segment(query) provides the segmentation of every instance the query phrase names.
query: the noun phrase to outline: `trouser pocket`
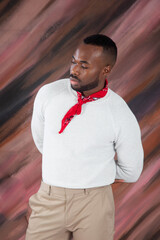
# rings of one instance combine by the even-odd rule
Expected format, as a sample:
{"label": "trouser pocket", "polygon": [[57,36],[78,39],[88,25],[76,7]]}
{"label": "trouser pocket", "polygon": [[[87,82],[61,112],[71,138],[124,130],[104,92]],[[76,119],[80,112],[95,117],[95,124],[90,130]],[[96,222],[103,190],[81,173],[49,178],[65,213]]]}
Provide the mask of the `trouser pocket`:
{"label": "trouser pocket", "polygon": [[40,187],[38,191],[29,198],[29,205],[32,211],[31,215],[35,215],[46,209],[48,205],[48,201],[50,200],[49,192]]}

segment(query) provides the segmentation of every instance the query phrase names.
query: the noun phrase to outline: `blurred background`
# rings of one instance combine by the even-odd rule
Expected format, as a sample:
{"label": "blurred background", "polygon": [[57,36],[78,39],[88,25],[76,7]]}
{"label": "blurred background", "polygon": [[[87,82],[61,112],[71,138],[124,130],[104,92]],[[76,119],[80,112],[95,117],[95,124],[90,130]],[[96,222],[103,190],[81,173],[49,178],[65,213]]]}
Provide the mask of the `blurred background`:
{"label": "blurred background", "polygon": [[160,230],[159,226],[160,218],[160,195],[158,175],[160,164],[159,158],[160,154],[160,123],[160,58],[160,21],[159,14],[160,0],[35,0],[1,0],[0,5],[0,126],[0,240],[24,240],[27,226],[28,202],[29,197],[37,191],[40,185],[41,177],[41,162],[42,158],[33,141],[30,127],[33,108],[33,102],[38,89],[43,85],[65,77],[69,77],[69,70],[72,53],[83,38],[92,34],[101,33],[110,37],[116,42],[118,49],[118,60],[108,79],[109,87],[125,100],[135,115],[140,125],[145,156],[144,169],[138,181],[134,183],[121,183],[116,182],[112,184],[115,201],[116,212],[115,221],[115,240],[160,240]]}

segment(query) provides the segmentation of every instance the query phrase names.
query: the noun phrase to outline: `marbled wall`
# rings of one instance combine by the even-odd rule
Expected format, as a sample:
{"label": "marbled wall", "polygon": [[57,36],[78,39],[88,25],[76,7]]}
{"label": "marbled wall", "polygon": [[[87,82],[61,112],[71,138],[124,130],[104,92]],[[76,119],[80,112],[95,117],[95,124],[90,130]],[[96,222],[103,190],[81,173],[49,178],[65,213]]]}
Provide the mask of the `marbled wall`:
{"label": "marbled wall", "polygon": [[28,198],[38,190],[41,178],[41,155],[36,148],[32,138],[30,126],[35,94],[42,85],[69,76],[69,68],[72,53],[81,39],[90,34],[101,33],[108,35],[116,42],[119,50],[117,63],[108,79],[110,88],[123,97],[138,119],[141,128],[143,145],[145,153],[145,162],[142,174],[137,183],[121,183],[115,182],[112,186],[115,198],[116,212],[115,226],[116,230],[115,240],[158,240],[160,216],[159,212],[160,193],[158,189],[159,155],[160,151],[159,147],[160,141],[159,133],[160,127],[159,123],[160,107],[160,86],[159,75],[160,63],[159,59],[160,47],[159,13],[160,5],[160,0],[41,0],[2,0],[0,4],[0,84],[1,91],[0,96],[0,216],[0,240],[20,240],[24,239],[27,223],[26,219]]}

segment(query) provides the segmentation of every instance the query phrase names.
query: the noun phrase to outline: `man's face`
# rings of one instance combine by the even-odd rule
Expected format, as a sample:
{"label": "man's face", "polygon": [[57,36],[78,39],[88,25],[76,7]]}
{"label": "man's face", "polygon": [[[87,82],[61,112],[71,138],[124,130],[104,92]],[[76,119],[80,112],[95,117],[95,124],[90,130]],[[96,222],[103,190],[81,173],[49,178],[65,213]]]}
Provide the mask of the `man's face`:
{"label": "man's face", "polygon": [[85,95],[89,95],[93,93],[98,91],[104,87],[104,83],[105,77],[103,73],[103,72],[105,65],[105,61],[103,53],[103,48],[100,46],[96,46],[88,44],[83,44],[82,42],[76,50],[72,57],[71,65],[70,70],[70,81],[72,89],[73,89],[80,92],[85,92]]}

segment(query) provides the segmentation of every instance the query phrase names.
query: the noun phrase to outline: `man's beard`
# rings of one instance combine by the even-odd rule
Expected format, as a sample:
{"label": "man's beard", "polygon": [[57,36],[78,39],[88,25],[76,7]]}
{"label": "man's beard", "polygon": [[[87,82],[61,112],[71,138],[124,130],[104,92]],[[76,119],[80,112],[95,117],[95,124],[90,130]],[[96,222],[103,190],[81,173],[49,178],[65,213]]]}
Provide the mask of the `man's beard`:
{"label": "man's beard", "polygon": [[85,91],[92,90],[92,89],[97,87],[99,83],[99,79],[97,78],[96,80],[83,86],[77,87],[79,86],[72,86],[72,83],[71,85],[72,89],[79,92],[84,92]]}

